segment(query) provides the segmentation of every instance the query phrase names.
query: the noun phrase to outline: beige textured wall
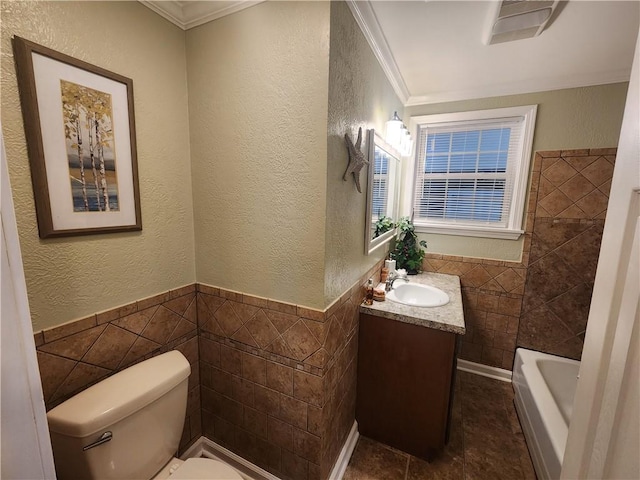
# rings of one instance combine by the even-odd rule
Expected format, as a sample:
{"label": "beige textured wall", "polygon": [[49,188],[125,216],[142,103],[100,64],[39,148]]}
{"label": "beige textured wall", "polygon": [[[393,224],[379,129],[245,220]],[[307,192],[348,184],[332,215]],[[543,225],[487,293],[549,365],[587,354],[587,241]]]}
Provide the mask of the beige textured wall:
{"label": "beige textured wall", "polygon": [[[412,116],[498,108],[534,104],[538,105],[533,151],[550,150],[560,150],[617,147],[628,83],[614,84],[481,99],[429,105],[412,106],[404,109],[405,120]],[[522,251],[523,239],[515,240],[488,239],[447,235],[421,234],[420,237],[428,240],[428,252],[452,255],[513,261],[519,261]]]}
{"label": "beige textured wall", "polygon": [[[382,129],[391,112],[401,107],[344,2],[267,2],[184,33],[136,2],[2,2],[2,119],[34,328],[39,330],[185,284],[197,281],[317,308],[326,307],[384,254],[363,255],[365,195],[357,193],[352,182],[341,181],[348,160],[342,137],[347,130],[355,137],[358,127]],[[38,237],[32,190],[10,42],[11,35],[21,36],[134,79],[134,84],[143,232],[41,241]],[[402,116],[539,103],[535,150],[616,146],[627,84],[611,85],[407,108]],[[429,252],[518,261],[522,242],[428,235]]]}
{"label": "beige textured wall", "polygon": [[[34,330],[39,330],[195,281],[192,199],[190,174],[185,43],[183,32],[137,2],[24,2],[2,1],[1,115]],[[143,232],[39,240],[28,161],[10,40],[14,34],[133,79]]]}
{"label": "beige textured wall", "polygon": [[199,282],[311,307],[323,308],[325,210],[327,159],[326,133],[329,50],[329,2],[267,2],[187,31],[189,104],[196,247],[196,269]]}
{"label": "beige textured wall", "polygon": [[362,169],[360,177],[363,193],[358,193],[351,175],[347,182],[342,180],[348,163],[348,157],[344,136],[347,131],[355,143],[359,127],[363,128],[363,139],[362,150],[367,153],[366,130],[372,128],[382,133],[386,122],[392,115],[394,110],[401,112],[402,106],[345,2],[331,2],[331,41],[329,75],[329,98],[327,178],[325,303],[329,303],[339,296],[385,255],[389,248],[381,247],[369,256],[364,254],[364,238],[366,207],[367,168]]}

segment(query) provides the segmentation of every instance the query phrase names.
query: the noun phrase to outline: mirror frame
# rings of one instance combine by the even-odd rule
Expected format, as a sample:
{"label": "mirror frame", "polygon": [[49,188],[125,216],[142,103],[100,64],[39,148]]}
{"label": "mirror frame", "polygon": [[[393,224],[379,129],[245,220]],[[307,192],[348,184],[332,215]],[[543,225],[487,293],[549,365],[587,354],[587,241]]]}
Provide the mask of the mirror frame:
{"label": "mirror frame", "polygon": [[395,174],[395,178],[392,179],[395,189],[392,200],[393,201],[392,216],[394,223],[398,220],[399,211],[401,168],[401,156],[399,152],[392,147],[372,128],[367,131],[368,137],[368,157],[369,163],[368,167],[367,198],[365,228],[365,255],[369,255],[374,251],[394,238],[397,232],[397,228],[394,228],[375,238],[371,239],[371,234],[373,225],[372,218],[372,209],[374,173],[375,151],[376,147],[382,150],[397,162]]}

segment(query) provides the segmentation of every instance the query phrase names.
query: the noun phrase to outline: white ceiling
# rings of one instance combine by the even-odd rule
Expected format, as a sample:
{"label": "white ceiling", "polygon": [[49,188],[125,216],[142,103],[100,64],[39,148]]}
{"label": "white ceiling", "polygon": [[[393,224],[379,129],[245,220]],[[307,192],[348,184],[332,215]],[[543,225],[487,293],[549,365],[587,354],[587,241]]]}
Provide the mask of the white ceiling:
{"label": "white ceiling", "polygon": [[152,10],[178,26],[184,30],[192,28],[255,5],[266,0],[188,0],[184,1],[168,0],[137,0]]}
{"label": "white ceiling", "polygon": [[[485,46],[484,40],[495,11],[495,1],[480,0],[464,1],[444,0],[404,1],[379,1],[347,2],[400,99],[407,105],[442,102],[628,81],[640,20],[640,1],[599,1],[573,0],[562,2],[544,31],[538,37]],[[141,2],[185,30],[261,2],[259,1],[145,1]]]}

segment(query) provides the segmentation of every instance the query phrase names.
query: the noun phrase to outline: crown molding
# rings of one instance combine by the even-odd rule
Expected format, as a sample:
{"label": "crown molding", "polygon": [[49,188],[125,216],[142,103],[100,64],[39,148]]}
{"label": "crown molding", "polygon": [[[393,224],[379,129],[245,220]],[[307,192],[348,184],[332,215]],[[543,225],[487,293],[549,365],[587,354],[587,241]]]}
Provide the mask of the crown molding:
{"label": "crown molding", "polygon": [[173,1],[151,0],[137,0],[142,4],[153,11],[185,31],[211,21],[237,12],[263,2],[264,0],[240,0],[220,2],[208,1]]}
{"label": "crown molding", "polygon": [[405,107],[430,104],[443,103],[476,99],[533,93],[540,92],[603,85],[630,81],[631,69],[624,69],[615,71],[556,78],[534,79],[506,84],[488,86],[461,91],[442,92],[421,96],[410,96],[405,103]]}
{"label": "crown molding", "polygon": [[[345,0],[357,23],[396,94],[405,107],[513,95],[626,82],[630,80],[630,69],[558,78],[534,79],[498,85],[491,85],[465,90],[441,92],[425,95],[411,95],[399,69],[369,0],[362,1]],[[261,3],[266,0],[193,1],[138,0],[137,1],[185,31],[203,24]]]}
{"label": "crown molding", "polygon": [[365,1],[345,0],[379,63],[397,95],[404,105],[410,97],[410,93],[407,87],[393,55],[369,1]]}

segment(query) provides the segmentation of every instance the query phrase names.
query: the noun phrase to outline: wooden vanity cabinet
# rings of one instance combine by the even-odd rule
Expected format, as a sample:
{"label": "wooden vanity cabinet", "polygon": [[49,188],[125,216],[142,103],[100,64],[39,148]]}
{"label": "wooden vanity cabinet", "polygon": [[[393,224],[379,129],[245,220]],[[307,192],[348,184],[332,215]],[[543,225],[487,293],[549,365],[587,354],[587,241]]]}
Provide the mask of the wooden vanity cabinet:
{"label": "wooden vanity cabinet", "polygon": [[455,369],[456,334],[362,313],[360,315],[356,415],[360,434],[421,458],[430,460],[444,447],[447,437]]}

